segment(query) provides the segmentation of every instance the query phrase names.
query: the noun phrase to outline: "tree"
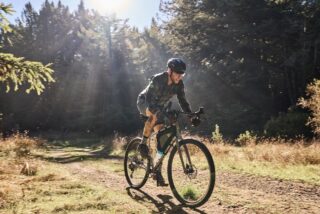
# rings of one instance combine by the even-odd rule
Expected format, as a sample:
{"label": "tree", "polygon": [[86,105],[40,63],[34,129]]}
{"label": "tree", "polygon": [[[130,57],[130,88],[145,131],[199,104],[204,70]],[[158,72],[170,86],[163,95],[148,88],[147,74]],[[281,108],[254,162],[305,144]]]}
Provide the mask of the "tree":
{"label": "tree", "polygon": [[[15,92],[20,86],[27,83],[29,86],[26,90],[27,93],[34,90],[38,95],[42,93],[45,88],[44,82],[55,82],[54,78],[52,76],[53,72],[54,71],[50,68],[51,64],[44,65],[38,62],[29,61],[25,61],[22,57],[18,58],[11,54],[0,53],[0,81],[6,85],[6,91],[8,92],[13,84]],[[0,17],[1,21],[0,23],[0,27],[2,31],[2,35],[6,33],[12,31],[7,20],[5,17],[5,14],[9,14],[13,11],[11,5],[6,5],[0,2]]]}
{"label": "tree", "polygon": [[25,92],[30,93],[33,89],[38,95],[42,93],[45,88],[44,82],[55,82],[52,76],[53,70],[49,68],[50,64],[46,65],[45,66],[38,62],[26,61],[22,57],[18,58],[11,54],[0,53],[0,82],[6,83],[6,90],[8,93],[13,83],[14,91],[17,91],[22,84],[26,85],[27,84],[29,85]]}
{"label": "tree", "polygon": [[253,127],[262,127],[270,117],[275,116],[280,112],[286,112],[289,107],[296,104],[298,97],[302,96],[307,83],[319,75],[320,62],[318,58],[319,41],[320,7],[316,1],[303,1],[287,0],[283,1],[265,0],[175,0],[168,1],[162,0],[162,12],[169,16],[161,27],[165,30],[166,40],[171,52],[184,56],[193,67],[192,78],[196,83],[192,83],[193,90],[202,95],[196,97],[206,100],[206,105],[210,106],[214,116],[226,121],[237,121],[225,125],[229,127],[234,126],[238,129],[249,124]]}
{"label": "tree", "polygon": [[311,112],[311,116],[309,119],[307,124],[309,125],[313,128],[315,135],[316,133],[319,137],[320,135],[320,80],[315,80],[307,86],[306,93],[308,97],[309,98],[300,98],[299,105],[300,105],[305,108],[308,108]]}
{"label": "tree", "polygon": [[3,3],[0,2],[0,28],[3,33],[10,32],[11,30],[10,25],[9,27],[9,22],[5,15],[6,14],[10,14],[15,11],[12,9],[12,5],[11,4],[7,5]]}

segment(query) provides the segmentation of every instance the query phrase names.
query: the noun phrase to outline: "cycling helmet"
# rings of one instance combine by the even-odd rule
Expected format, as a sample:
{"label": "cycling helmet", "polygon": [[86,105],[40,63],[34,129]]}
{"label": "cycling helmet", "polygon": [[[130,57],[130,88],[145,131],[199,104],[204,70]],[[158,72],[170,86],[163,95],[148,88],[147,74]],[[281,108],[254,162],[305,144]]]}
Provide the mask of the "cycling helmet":
{"label": "cycling helmet", "polygon": [[172,69],[175,72],[180,74],[184,74],[186,69],[186,64],[179,58],[172,58],[168,60],[167,64],[168,68]]}

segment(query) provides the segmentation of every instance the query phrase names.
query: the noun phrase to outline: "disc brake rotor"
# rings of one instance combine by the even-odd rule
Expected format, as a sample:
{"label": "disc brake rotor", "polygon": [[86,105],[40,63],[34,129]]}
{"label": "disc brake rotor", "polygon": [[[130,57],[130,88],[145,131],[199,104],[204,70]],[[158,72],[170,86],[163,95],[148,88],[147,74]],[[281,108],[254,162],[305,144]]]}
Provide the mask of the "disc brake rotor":
{"label": "disc brake rotor", "polygon": [[197,168],[193,165],[191,166],[187,164],[186,166],[186,170],[185,174],[187,175],[189,179],[194,179],[196,178],[198,173]]}

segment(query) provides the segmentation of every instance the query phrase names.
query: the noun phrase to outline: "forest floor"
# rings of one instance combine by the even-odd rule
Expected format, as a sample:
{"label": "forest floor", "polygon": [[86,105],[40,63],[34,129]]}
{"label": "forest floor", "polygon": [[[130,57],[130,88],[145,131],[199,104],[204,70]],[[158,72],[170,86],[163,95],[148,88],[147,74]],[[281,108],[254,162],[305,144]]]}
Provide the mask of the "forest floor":
{"label": "forest floor", "polygon": [[[180,206],[178,201],[174,197],[169,187],[157,187],[155,181],[150,178],[142,189],[138,190],[129,188],[123,172],[123,156],[121,152],[108,152],[107,156],[99,153],[97,148],[81,147],[65,147],[53,146],[43,150],[39,150],[33,153],[32,159],[16,161],[15,167],[26,161],[38,167],[38,173],[34,176],[19,175],[13,166],[10,172],[0,171],[0,213],[320,213],[320,186],[318,182],[310,182],[277,178],[272,176],[261,176],[239,171],[231,171],[217,166],[216,183],[212,196],[207,203],[196,209],[192,209]],[[9,159],[4,159],[0,154],[0,160],[3,164],[7,161],[10,166]]]}

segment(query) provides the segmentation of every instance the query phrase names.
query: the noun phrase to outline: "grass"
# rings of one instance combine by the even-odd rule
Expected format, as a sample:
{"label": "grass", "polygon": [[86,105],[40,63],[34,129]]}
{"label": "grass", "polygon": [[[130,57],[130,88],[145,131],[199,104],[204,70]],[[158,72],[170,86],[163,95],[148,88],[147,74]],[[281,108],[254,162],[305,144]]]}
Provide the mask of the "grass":
{"label": "grass", "polygon": [[195,187],[191,186],[186,186],[182,189],[181,193],[183,198],[187,200],[197,200],[199,198],[199,194]]}
{"label": "grass", "polygon": [[229,144],[211,144],[206,141],[206,143],[214,153],[218,156],[226,156],[228,155],[236,157],[240,159],[251,161],[263,161],[268,162],[279,163],[285,165],[292,165],[296,164],[309,165],[313,165],[320,164],[320,146],[319,142],[306,143],[302,141],[298,141],[294,143],[285,141],[281,139],[278,140],[274,139],[267,140],[266,138],[261,141],[256,143],[249,144],[241,147],[234,146]]}
{"label": "grass", "polygon": [[92,183],[74,178],[64,167],[59,164],[46,162],[35,160],[39,166],[39,173],[35,176],[30,177],[21,175],[17,172],[10,174],[6,174],[6,177],[1,177],[0,184],[2,190],[0,190],[0,196],[3,200],[2,206],[0,206],[0,213],[82,213],[113,213],[124,212],[128,209],[134,213],[146,213],[147,209],[132,200],[127,194],[114,191],[96,183]]}
{"label": "grass", "polygon": [[292,180],[303,181],[308,183],[320,185],[320,166],[318,165],[285,165],[276,164],[268,162],[252,161],[240,160],[236,160],[233,158],[221,158],[219,157],[215,159],[217,168],[219,170],[233,171],[236,172],[247,173],[262,176],[267,176],[279,179]]}
{"label": "grass", "polygon": [[[57,144],[53,147],[47,147],[48,150],[37,150],[43,143],[37,139],[32,139],[23,134],[19,134],[0,142],[0,213],[126,213],[129,209],[131,213],[147,213],[149,210],[138,202],[132,199],[124,192],[119,192],[85,180],[80,180],[75,177],[58,161],[46,161],[29,157],[30,153],[49,160],[55,159],[68,160],[74,158],[85,166],[103,171],[123,174],[122,160],[113,159],[123,156],[126,140],[120,137],[104,140],[102,144],[84,145],[83,141],[78,141],[80,147],[74,142],[65,147]],[[297,180],[320,185],[320,145],[316,142],[307,144],[300,142],[294,144],[278,140],[266,140],[257,144],[249,144],[241,147],[233,146],[229,144],[213,144],[208,141],[203,140],[213,155],[218,170],[232,171],[289,180]],[[20,174],[21,168],[26,161],[31,166],[36,166],[37,172],[33,177]],[[190,187],[184,187],[184,197],[191,199],[197,199],[197,189]],[[94,152],[105,152],[106,156],[91,156]],[[112,158],[107,161],[103,158]],[[198,169],[202,169],[200,164]],[[102,142],[95,140],[93,142]]]}
{"label": "grass", "polygon": [[253,174],[261,176],[267,176],[280,179],[293,180],[297,180],[320,185],[320,144],[317,142],[306,144],[300,141],[293,144],[292,142],[288,143],[283,140],[264,140],[257,144],[251,144],[240,147],[229,145],[231,144],[211,144],[207,142],[206,143],[214,157],[217,169]]}
{"label": "grass", "polygon": [[[272,178],[307,182],[307,183],[320,185],[320,144],[318,141],[308,142],[301,140],[286,140],[278,138],[266,139],[249,139],[249,143],[242,142],[242,146],[237,146],[227,142],[223,141],[219,143],[213,143],[207,139],[202,138],[198,136],[188,136],[203,142],[209,149],[214,158],[216,170],[231,171],[239,173],[244,173],[261,176],[267,176]],[[207,166],[204,161],[198,161],[197,164],[198,169],[207,169]],[[192,148],[191,154],[199,152]],[[201,159],[201,158],[198,154],[196,158]]]}
{"label": "grass", "polygon": [[[119,192],[105,187],[99,184],[84,180],[79,179],[70,174],[67,168],[62,164],[40,160],[31,157],[29,153],[45,153],[45,150],[40,151],[36,151],[37,139],[31,139],[24,135],[18,135],[0,142],[0,213],[125,213],[129,210],[133,213],[147,213],[148,209],[133,200],[127,195],[125,191]],[[37,166],[37,173],[33,176],[28,176],[20,174],[21,168],[26,161],[31,166]],[[58,152],[63,155],[70,153],[74,153],[70,155],[82,155],[91,151],[84,148],[78,149],[67,147],[66,150],[62,149]],[[29,151],[22,155],[16,152],[20,145]],[[92,160],[86,164],[93,164]],[[115,162],[114,166],[119,167]]]}
{"label": "grass", "polygon": [[87,165],[101,171],[112,172],[118,173],[122,175],[124,175],[123,170],[124,172],[123,165],[123,160],[117,160],[113,161],[107,160],[101,160],[97,162],[97,161],[92,160],[88,160],[83,162],[84,165]]}

